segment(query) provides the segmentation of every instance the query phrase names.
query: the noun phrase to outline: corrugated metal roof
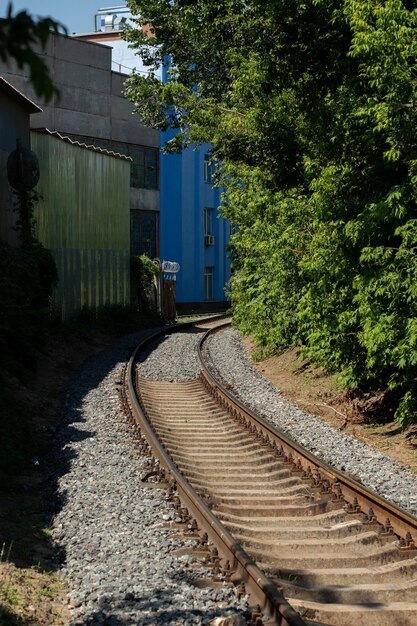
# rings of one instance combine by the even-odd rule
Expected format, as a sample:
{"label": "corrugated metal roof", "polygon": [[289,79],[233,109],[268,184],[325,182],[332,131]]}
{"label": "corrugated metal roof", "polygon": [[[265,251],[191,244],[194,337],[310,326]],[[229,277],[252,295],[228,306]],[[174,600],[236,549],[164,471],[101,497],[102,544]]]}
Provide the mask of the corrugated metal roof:
{"label": "corrugated metal roof", "polygon": [[121,34],[124,30],[119,28],[120,29],[113,29],[106,31],[91,31],[83,33],[73,33],[69,36],[74,39],[80,39],[87,38],[87,41],[90,41],[89,37],[90,38],[99,40],[100,38],[105,39],[109,39],[113,37],[117,36],[116,39],[121,39]]}
{"label": "corrugated metal roof", "polygon": [[42,112],[42,109],[25,95],[14,86],[5,79],[4,77],[0,76],[0,89],[5,93],[15,98],[19,101],[22,107],[26,109],[30,113],[35,113]]}
{"label": "corrugated metal roof", "polygon": [[76,141],[67,136],[64,135],[55,130],[50,130],[46,128],[44,129],[32,129],[32,132],[37,132],[43,134],[47,134],[55,137],[67,143],[86,149],[104,154],[132,162],[132,158],[128,156],[112,151],[92,145],[90,145]]}

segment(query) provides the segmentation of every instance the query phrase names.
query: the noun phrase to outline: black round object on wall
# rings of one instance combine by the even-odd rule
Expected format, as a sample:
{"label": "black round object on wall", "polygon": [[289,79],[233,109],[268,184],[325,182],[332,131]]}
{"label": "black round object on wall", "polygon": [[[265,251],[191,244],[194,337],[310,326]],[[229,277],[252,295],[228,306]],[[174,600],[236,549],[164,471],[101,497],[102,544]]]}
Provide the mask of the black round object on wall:
{"label": "black round object on wall", "polygon": [[20,141],[17,139],[17,148],[9,154],[7,165],[7,169],[8,181],[12,188],[18,191],[30,190],[34,188],[38,182],[40,177],[40,171],[38,159],[34,152],[22,146]]}

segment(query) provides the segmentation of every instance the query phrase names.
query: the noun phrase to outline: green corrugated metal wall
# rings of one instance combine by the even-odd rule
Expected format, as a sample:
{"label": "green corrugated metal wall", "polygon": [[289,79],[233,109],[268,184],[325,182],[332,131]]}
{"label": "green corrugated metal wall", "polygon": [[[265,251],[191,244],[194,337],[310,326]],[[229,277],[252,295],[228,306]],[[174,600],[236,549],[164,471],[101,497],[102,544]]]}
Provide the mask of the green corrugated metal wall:
{"label": "green corrugated metal wall", "polygon": [[95,308],[108,304],[128,304],[130,300],[130,225],[129,208],[130,162],[73,145],[53,136],[32,132],[32,150],[37,154],[40,165],[41,177],[36,189],[43,198],[35,208],[36,229],[38,238],[54,255],[58,270],[59,282],[55,297],[56,306],[63,319],[70,319],[76,316],[84,306]]}

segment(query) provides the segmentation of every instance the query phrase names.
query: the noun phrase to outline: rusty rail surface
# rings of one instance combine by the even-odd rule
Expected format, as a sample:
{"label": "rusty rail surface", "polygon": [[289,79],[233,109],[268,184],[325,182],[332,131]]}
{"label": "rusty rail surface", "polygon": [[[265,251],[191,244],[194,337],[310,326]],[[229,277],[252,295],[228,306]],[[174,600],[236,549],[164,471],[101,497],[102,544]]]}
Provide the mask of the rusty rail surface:
{"label": "rusty rail surface", "polygon": [[[244,583],[244,590],[250,595],[251,605],[259,605],[263,614],[268,615],[270,625],[275,624],[281,626],[306,626],[306,623],[279,592],[276,587],[264,574],[228,531],[212,513],[186,479],[180,472],[164,448],[144,413],[141,401],[137,394],[136,386],[135,367],[140,352],[158,337],[169,332],[176,332],[181,328],[192,326],[192,322],[179,326],[166,328],[148,337],[138,345],[129,361],[126,376],[128,399],[133,416],[145,436],[154,456],[158,459],[170,481],[175,481],[177,490],[182,503],[196,522],[201,533],[205,532],[216,547],[220,555],[224,560],[229,562],[230,569],[234,572],[234,577]],[[199,325],[205,322],[199,320]]]}
{"label": "rusty rail surface", "polygon": [[[207,424],[211,410],[214,420],[210,424],[221,423],[223,429],[228,419],[234,426],[234,437],[238,437],[237,432],[242,433],[242,447],[250,447],[252,458],[273,457],[295,477],[292,481],[308,485],[314,495],[304,496],[309,503],[301,506],[299,516],[307,515],[310,521],[314,515],[341,516],[347,515],[352,522],[346,523],[360,526],[367,537],[378,532],[378,541],[390,545],[389,550],[398,552],[400,565],[393,565],[412,586],[406,589],[409,598],[416,586],[417,555],[414,540],[417,536],[417,521],[415,517],[366,488],[352,477],[331,467],[318,459],[284,433],[249,409],[224,387],[205,366],[202,350],[209,333],[224,329],[231,322],[210,320],[206,323],[215,323],[215,328],[210,328],[199,341],[198,352],[201,363],[200,379],[189,384],[173,383],[150,382],[136,375],[136,365],[139,355],[146,346],[160,335],[178,331],[180,327],[161,330],[142,342],[131,357],[127,372],[128,394],[130,409],[154,455],[162,466],[171,483],[176,484],[182,508],[192,521],[191,525],[201,535],[205,532],[216,548],[212,561],[229,562],[234,579],[244,583],[243,590],[249,593],[251,605],[259,604],[262,613],[269,616],[269,623],[285,626],[300,626],[313,623],[311,619],[330,623],[330,619],[320,619],[320,611],[314,601],[304,598],[302,589],[290,573],[298,569],[284,558],[284,565],[276,566],[274,558],[264,555],[269,548],[262,547],[262,538],[255,539],[253,544],[248,538],[253,530],[244,531],[244,524],[252,526],[243,512],[238,515],[244,520],[243,527],[236,522],[233,513],[241,496],[233,495],[224,495],[225,487],[215,490],[218,495],[213,497],[232,501],[225,507],[212,499],[201,475],[201,468],[193,468],[196,444],[191,442],[190,451],[184,454],[181,447],[189,443],[184,438],[196,428],[186,417],[189,402],[187,393],[195,399],[196,405],[210,403],[211,408],[207,410]],[[400,625],[417,626],[417,605],[414,600],[396,607],[389,605],[390,615],[386,624],[396,623],[396,610],[401,616]],[[357,602],[358,612],[343,616],[340,624],[367,624],[367,606],[372,612],[375,601],[361,601],[355,597],[353,603]],[[307,587],[314,591],[316,575],[300,564],[301,577],[306,576]],[[271,528],[272,513],[263,512],[265,522],[253,532],[263,534]],[[390,575],[374,569],[370,560],[369,570],[390,583]],[[174,393],[179,387],[183,403],[175,406]],[[339,624],[336,604],[333,613],[324,611],[323,615],[333,615],[335,626]],[[208,498],[220,521],[204,502]],[[295,602],[306,621],[290,606]],[[265,499],[270,503],[269,496],[255,496],[253,501]],[[281,586],[290,597],[291,605],[281,592]],[[378,616],[374,614],[372,624],[380,623]],[[238,541],[242,541],[251,553],[252,558]],[[393,563],[386,554],[382,563]],[[296,547],[298,540],[296,533],[291,540]],[[259,560],[266,574],[259,568],[254,559]],[[278,516],[291,515],[295,513],[277,512]],[[271,498],[279,501],[272,487]],[[199,460],[204,458],[204,441]],[[185,466],[188,480],[181,473]],[[325,587],[318,587],[319,598]],[[364,553],[362,561],[366,564],[368,559]],[[199,320],[197,324],[205,324],[204,320]],[[193,326],[192,322],[180,326]],[[202,430],[208,430],[205,422]],[[260,480],[258,476],[251,485]],[[213,432],[211,424],[208,432]],[[397,590],[401,594],[401,584]],[[175,429],[181,420],[182,425]],[[191,483],[198,489],[198,494]]]}
{"label": "rusty rail surface", "polygon": [[415,549],[415,542],[406,537],[410,533],[417,541],[417,519],[405,510],[383,498],[357,481],[351,476],[332,467],[315,456],[281,430],[253,412],[240,401],[231,393],[216,379],[205,365],[202,352],[203,346],[212,331],[217,332],[231,325],[228,320],[214,329],[209,329],[200,340],[198,346],[198,352],[202,369],[201,376],[204,384],[209,392],[223,407],[248,428],[252,426],[258,430],[256,434],[265,444],[268,440],[273,447],[279,445],[289,462],[295,466],[300,472],[313,477],[315,484],[325,486],[327,481],[335,490],[335,498],[346,501],[350,507],[351,512],[361,512],[368,516],[371,508],[376,521],[386,528],[387,533],[393,533],[403,540],[403,549]]}

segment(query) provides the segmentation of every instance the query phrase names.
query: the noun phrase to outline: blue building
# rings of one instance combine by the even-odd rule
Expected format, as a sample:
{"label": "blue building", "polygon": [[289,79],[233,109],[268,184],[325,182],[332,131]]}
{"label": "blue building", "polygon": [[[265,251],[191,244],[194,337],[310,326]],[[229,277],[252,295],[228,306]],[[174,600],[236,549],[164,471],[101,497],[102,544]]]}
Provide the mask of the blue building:
{"label": "blue building", "polygon": [[[160,154],[160,241],[161,259],[179,262],[181,268],[177,276],[177,307],[179,311],[223,309],[226,305],[225,286],[230,277],[230,264],[227,254],[227,246],[230,236],[230,227],[228,222],[218,216],[221,191],[213,187],[212,174],[212,166],[210,162],[210,146],[206,144],[197,149],[187,148],[180,154]],[[170,132],[161,134],[161,142],[162,146],[170,135]]]}
{"label": "blue building", "polygon": [[[227,254],[227,247],[230,237],[230,225],[218,215],[221,190],[213,188],[212,167],[210,160],[210,145],[204,145],[195,149],[191,147],[184,150],[182,154],[165,154],[162,149],[166,141],[173,136],[173,131],[160,134],[159,176],[154,172],[154,179],[159,181],[159,212],[145,214],[142,210],[141,216],[159,217],[159,223],[139,226],[132,220],[132,242],[137,240],[139,247],[133,252],[149,254],[149,250],[158,250],[161,261],[172,261],[180,263],[180,270],[176,276],[176,290],[177,308],[179,312],[217,310],[227,307],[225,287],[230,277],[230,264]],[[146,71],[140,60],[120,37],[122,29],[121,21],[129,21],[130,13],[126,7],[114,7],[100,10],[95,17],[95,32],[76,36],[112,47],[112,61],[118,72],[129,74],[133,66],[140,72]],[[139,243],[156,237],[159,228],[159,242],[143,250]],[[162,80],[167,80],[166,68],[161,68]],[[141,236],[142,229],[146,235]]]}
{"label": "blue building", "polygon": [[[161,259],[179,262],[181,268],[177,276],[177,286],[176,290],[177,308],[180,312],[224,309],[227,302],[225,288],[230,276],[230,263],[226,249],[230,239],[230,224],[219,216],[220,197],[222,190],[213,186],[214,182],[214,171],[209,144],[188,147],[180,154],[168,154],[163,151],[164,144],[175,135],[172,130],[160,134],[161,145],[160,166],[160,247]],[[162,81],[168,82],[168,64],[162,68]]]}

